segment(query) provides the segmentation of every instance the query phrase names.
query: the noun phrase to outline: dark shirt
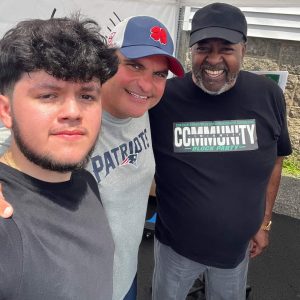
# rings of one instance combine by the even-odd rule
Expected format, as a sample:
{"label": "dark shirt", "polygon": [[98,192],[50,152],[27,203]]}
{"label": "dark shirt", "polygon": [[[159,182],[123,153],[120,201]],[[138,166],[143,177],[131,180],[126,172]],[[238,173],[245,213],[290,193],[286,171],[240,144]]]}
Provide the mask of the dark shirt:
{"label": "dark shirt", "polygon": [[9,219],[0,219],[0,299],[19,300],[100,300],[107,300],[112,298],[112,279],[114,246],[107,220],[101,203],[97,185],[91,174],[84,170],[74,172],[70,180],[62,183],[49,183],[38,180],[0,163],[0,180],[3,184],[4,196],[10,201],[14,208],[14,216]]}
{"label": "dark shirt", "polygon": [[168,80],[164,96],[160,103],[150,111],[150,117],[153,146],[156,163],[156,173],[155,178],[157,186],[158,214],[156,225],[156,237],[163,243],[171,247],[180,254],[199,263],[222,268],[233,268],[243,260],[249,241],[258,230],[264,217],[266,188],[277,157],[291,154],[291,147],[286,122],[284,97],[282,92],[276,83],[262,76],[242,71],[239,75],[235,86],[226,92],[216,96],[207,94],[194,84],[190,72],[182,79],[176,78]]}

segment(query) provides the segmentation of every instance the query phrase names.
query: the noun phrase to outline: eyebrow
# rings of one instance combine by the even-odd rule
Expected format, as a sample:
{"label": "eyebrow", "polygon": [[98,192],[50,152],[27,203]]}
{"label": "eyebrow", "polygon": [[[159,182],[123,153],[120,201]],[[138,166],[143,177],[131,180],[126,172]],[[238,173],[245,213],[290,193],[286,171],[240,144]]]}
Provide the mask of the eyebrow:
{"label": "eyebrow", "polygon": [[[46,82],[44,83],[37,83],[32,87],[28,90],[41,89],[57,90],[55,91],[60,90],[64,88],[54,83],[50,83]],[[87,92],[97,91],[95,92],[100,93],[100,86],[92,84],[88,84],[83,86],[79,89],[82,91]]]}
{"label": "eyebrow", "polygon": [[[197,45],[208,44],[210,39],[204,39],[204,40],[197,42]],[[225,45],[234,45],[234,43],[232,43],[226,40],[220,39],[222,44]]]}
{"label": "eyebrow", "polygon": [[47,88],[45,89],[57,90],[61,88],[57,85],[52,83],[44,82],[42,83],[37,83],[33,85],[30,89],[30,90],[34,89]]}
{"label": "eyebrow", "polygon": [[139,59],[125,59],[127,58],[123,59],[123,62],[126,63],[134,63],[139,65],[143,65],[137,60]]}
{"label": "eyebrow", "polygon": [[233,45],[237,43],[233,43],[226,40],[224,40],[223,43],[225,45]]}
{"label": "eyebrow", "polygon": [[[133,63],[137,64],[141,66],[145,66],[143,64],[138,61],[138,59],[124,59],[123,62],[128,63]],[[162,70],[158,70],[154,72],[157,73],[165,73],[167,76],[170,69],[169,67],[167,68]],[[168,64],[169,66],[169,61]]]}
{"label": "eyebrow", "polygon": [[169,70],[170,71],[169,67],[168,69],[159,70],[154,73],[165,73],[163,74],[168,75]]}
{"label": "eyebrow", "polygon": [[94,91],[99,94],[100,94],[100,86],[90,85],[86,86],[84,86],[80,88],[80,91],[87,92],[94,92]]}

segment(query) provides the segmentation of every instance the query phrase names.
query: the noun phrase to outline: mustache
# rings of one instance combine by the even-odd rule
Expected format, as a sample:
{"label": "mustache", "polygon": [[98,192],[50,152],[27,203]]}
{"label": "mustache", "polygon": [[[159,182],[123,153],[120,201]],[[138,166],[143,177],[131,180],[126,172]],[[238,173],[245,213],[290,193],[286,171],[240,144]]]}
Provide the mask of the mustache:
{"label": "mustache", "polygon": [[204,69],[212,71],[223,71],[228,72],[228,69],[225,64],[221,63],[220,63],[216,65],[212,65],[206,62],[202,64],[200,68],[202,70]]}

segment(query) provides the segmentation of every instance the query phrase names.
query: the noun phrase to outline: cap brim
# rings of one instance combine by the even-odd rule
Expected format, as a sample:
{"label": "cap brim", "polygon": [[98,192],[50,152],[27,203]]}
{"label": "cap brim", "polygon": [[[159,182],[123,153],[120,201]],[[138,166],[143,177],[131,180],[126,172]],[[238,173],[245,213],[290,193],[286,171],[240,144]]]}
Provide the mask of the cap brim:
{"label": "cap brim", "polygon": [[226,40],[230,42],[231,43],[235,44],[245,40],[245,39],[244,35],[240,32],[220,27],[209,27],[207,28],[201,29],[191,33],[189,46],[191,47],[192,46],[196,43],[202,40],[206,39],[217,38]]}
{"label": "cap brim", "polygon": [[136,59],[154,55],[162,55],[166,57],[167,57],[169,64],[169,69],[171,72],[179,77],[183,77],[184,75],[184,71],[183,67],[180,62],[176,58],[164,51],[159,48],[151,46],[142,45],[138,46],[133,46],[123,47],[118,50],[126,57],[130,59]]}

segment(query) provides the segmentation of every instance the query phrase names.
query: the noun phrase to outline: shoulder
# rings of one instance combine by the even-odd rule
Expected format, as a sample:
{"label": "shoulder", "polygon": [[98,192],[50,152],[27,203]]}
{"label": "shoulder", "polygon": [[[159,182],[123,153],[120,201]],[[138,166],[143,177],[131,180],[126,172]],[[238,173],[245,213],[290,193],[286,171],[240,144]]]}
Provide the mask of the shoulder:
{"label": "shoulder", "polygon": [[185,74],[184,77],[173,77],[167,80],[166,87],[166,91],[170,88],[177,88],[175,89],[186,87],[192,82],[192,74],[193,73],[189,72]]}
{"label": "shoulder", "polygon": [[97,183],[94,177],[88,170],[84,169],[73,171],[72,178],[74,185],[79,186],[83,186],[83,187],[87,185],[93,188],[93,190],[95,186],[98,190],[98,186]]}
{"label": "shoulder", "polygon": [[179,101],[181,103],[183,99],[187,99],[194,89],[195,88],[192,79],[191,73],[186,73],[184,77],[183,78],[175,77],[171,78],[167,80],[166,87],[163,95],[160,101],[155,107],[150,110],[150,119],[151,121],[154,111],[156,115],[156,113],[162,111],[164,114],[166,109],[167,110],[170,105],[173,106],[176,102],[176,105]]}
{"label": "shoulder", "polygon": [[91,173],[85,169],[80,169],[75,171],[72,174],[72,179],[77,181],[78,180],[82,180],[82,179],[90,181],[93,177]]}
{"label": "shoulder", "polygon": [[262,89],[266,91],[273,92],[271,93],[283,94],[282,90],[281,89],[277,83],[273,80],[263,75],[257,74],[253,72],[247,71],[241,71],[239,75],[239,79],[241,79],[242,83],[248,85],[250,89],[251,88],[253,87],[257,88],[254,91],[258,89]]}
{"label": "shoulder", "polygon": [[88,195],[94,194],[95,195],[100,199],[100,197],[98,185],[95,178],[94,177],[88,170],[84,169],[79,169],[81,170],[74,171],[72,175],[72,179],[77,187],[81,186],[81,189],[86,189],[86,187],[90,187],[87,189]]}

